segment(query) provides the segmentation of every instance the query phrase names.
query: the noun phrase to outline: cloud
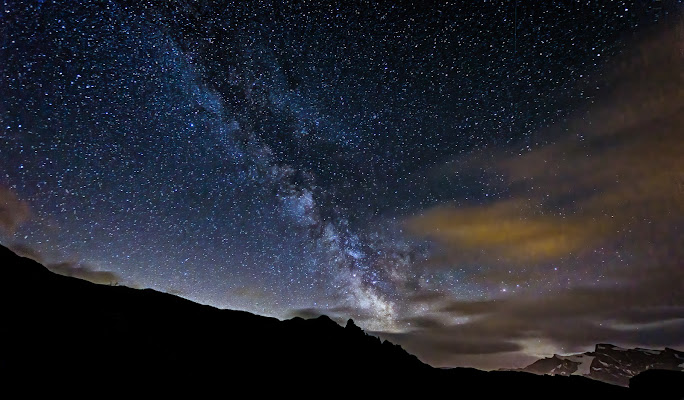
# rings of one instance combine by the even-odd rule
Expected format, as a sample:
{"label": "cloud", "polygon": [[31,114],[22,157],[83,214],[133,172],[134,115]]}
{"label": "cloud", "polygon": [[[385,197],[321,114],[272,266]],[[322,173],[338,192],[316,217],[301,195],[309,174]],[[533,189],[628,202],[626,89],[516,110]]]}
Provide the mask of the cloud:
{"label": "cloud", "polygon": [[684,224],[684,164],[681,160],[684,149],[684,72],[684,54],[681,50],[684,37],[682,24],[639,45],[616,62],[598,85],[604,88],[595,96],[599,99],[567,121],[539,134],[540,141],[554,138],[553,143],[513,155],[479,154],[466,162],[451,163],[465,169],[450,172],[460,175],[487,173],[504,179],[501,189],[509,195],[492,201],[464,206],[440,205],[406,221],[407,229],[415,235],[432,238],[443,247],[445,265],[474,261],[520,265],[543,263],[575,255],[588,249],[619,246],[655,248],[661,253],[682,252],[681,229]]}
{"label": "cloud", "polygon": [[[433,366],[474,366],[480,368],[521,367],[529,364],[539,357],[553,354],[589,351],[598,343],[607,342],[628,347],[638,346],[655,348],[684,346],[684,270],[674,265],[668,268],[660,268],[647,275],[641,275],[638,270],[625,271],[621,282],[606,286],[576,287],[539,294],[530,292],[502,298],[471,301],[456,299],[445,294],[423,291],[412,294],[412,299],[426,308],[399,321],[405,329],[399,332],[373,331],[369,333],[402,345],[405,349]],[[325,314],[342,324],[348,318],[358,312],[353,308],[341,307],[330,309],[305,309],[293,311],[293,315],[311,319]]]}
{"label": "cloud", "polygon": [[7,188],[0,186],[0,230],[4,231],[8,234],[13,234],[19,225],[28,220],[31,214],[28,203],[19,199],[15,193]]}
{"label": "cloud", "polygon": [[670,321],[684,318],[684,306],[678,305],[680,306],[662,306],[659,308],[639,308],[624,310],[615,319],[616,323],[634,326],[642,324],[650,324],[655,322]]}
{"label": "cloud", "polygon": [[451,313],[460,316],[474,316],[491,313],[495,311],[502,304],[501,301],[493,300],[484,300],[480,301],[451,301],[441,307],[439,311]]}
{"label": "cloud", "polygon": [[[473,340],[476,349],[478,340],[496,342],[501,344],[493,348],[506,348],[502,343],[533,343],[541,339],[559,352],[585,351],[593,347],[596,343],[607,342],[629,346],[649,346],[656,347],[684,345],[684,272],[680,268],[666,273],[658,273],[635,280],[628,276],[624,282],[608,287],[577,287],[543,295],[526,294],[491,300],[475,301],[451,300],[443,299],[429,316],[432,320],[428,323],[414,324],[418,329],[413,335],[421,336],[423,330],[426,337],[450,337],[457,342],[468,343]],[[425,347],[422,356],[428,358],[434,357],[433,351]],[[439,321],[447,321],[455,319],[468,322],[449,325]],[[538,349],[526,345],[526,353],[537,353]],[[458,358],[452,358],[452,362],[458,363]]]}
{"label": "cloud", "polygon": [[425,361],[437,366],[472,365],[479,367],[522,366],[532,361],[529,357],[591,350],[599,342],[645,347],[684,346],[684,132],[684,21],[651,36],[620,57],[595,85],[601,88],[585,108],[555,126],[537,133],[531,142],[546,143],[530,150],[486,151],[437,167],[433,172],[451,177],[490,176],[489,184],[505,195],[477,203],[461,201],[435,206],[405,220],[408,233],[432,239],[437,249],[423,267],[436,273],[455,271],[461,280],[491,295],[491,286],[520,284],[521,289],[481,300],[474,302],[452,297],[446,292],[425,291],[413,294],[410,300],[419,312],[403,320],[407,331],[381,335],[395,340]]}
{"label": "cloud", "polygon": [[525,294],[490,300],[468,301],[445,297],[435,298],[431,310],[406,318],[401,322],[410,328],[400,333],[377,332],[380,337],[395,341],[424,361],[436,366],[475,366],[481,368],[520,367],[532,362],[534,358],[553,354],[589,351],[598,343],[608,342],[629,347],[639,346],[655,348],[684,346],[684,272],[667,279],[665,274],[643,279],[641,283],[618,284],[612,287],[585,287],[568,289],[543,295]]}
{"label": "cloud", "polygon": [[445,296],[443,293],[435,291],[427,291],[423,290],[423,291],[414,292],[410,294],[409,298],[409,302],[414,303],[431,303],[439,301],[445,298]]}
{"label": "cloud", "polygon": [[[397,322],[398,330],[369,332],[394,342],[433,366],[522,367],[542,356],[592,350],[597,343],[607,342],[628,347],[684,347],[684,165],[681,161],[684,142],[684,24],[645,41],[617,61],[597,85],[603,88],[595,94],[595,101],[563,123],[538,133],[539,142],[550,143],[525,152],[484,152],[437,167],[433,173],[497,177],[490,182],[507,195],[479,203],[456,202],[432,207],[405,221],[407,230],[417,236],[431,238],[436,244],[427,261],[419,263],[429,275],[456,277],[464,287],[424,286],[404,290]],[[372,320],[373,314],[356,318],[354,308],[297,310],[294,314],[313,318],[325,313],[336,319]],[[480,290],[482,300],[467,301],[471,289]],[[504,296],[497,285],[510,285]]]}
{"label": "cloud", "polygon": [[505,200],[488,205],[457,208],[442,206],[429,210],[419,217],[409,221],[408,226],[412,232],[431,237],[444,244],[450,246],[450,252],[457,253],[460,261],[468,260],[473,261],[488,260],[494,257],[502,260],[522,262],[551,260],[580,249],[589,244],[592,238],[582,221],[570,220],[562,220],[550,215],[535,215],[525,202],[518,200]]}
{"label": "cloud", "polygon": [[115,273],[108,271],[103,271],[97,270],[90,266],[84,264],[71,262],[60,262],[62,263],[50,264],[46,266],[51,271],[61,275],[82,279],[99,284],[118,284],[122,279]]}
{"label": "cloud", "polygon": [[[43,265],[51,271],[58,274],[65,276],[73,277],[86,280],[94,283],[111,285],[123,282],[122,278],[114,272],[108,271],[98,270],[91,266],[83,263],[69,261],[53,263],[47,262],[45,258],[38,251],[31,247],[20,243],[12,243],[7,247],[19,256],[29,258]],[[135,287],[133,282],[126,282],[127,286]]]}
{"label": "cloud", "polygon": [[455,365],[453,361],[463,355],[475,355],[494,354],[515,352],[523,350],[523,346],[504,338],[493,337],[451,336],[455,333],[459,333],[457,329],[444,328],[443,330],[432,329],[428,335],[423,332],[391,333],[378,333],[382,337],[401,344],[410,352],[420,355],[421,359],[433,365]]}

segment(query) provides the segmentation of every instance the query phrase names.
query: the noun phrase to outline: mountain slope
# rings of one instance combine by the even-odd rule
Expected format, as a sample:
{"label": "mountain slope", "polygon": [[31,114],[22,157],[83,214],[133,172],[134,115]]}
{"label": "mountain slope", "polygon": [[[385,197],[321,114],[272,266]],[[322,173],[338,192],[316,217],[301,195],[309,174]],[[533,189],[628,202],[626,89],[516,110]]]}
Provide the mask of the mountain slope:
{"label": "mountain slope", "polygon": [[283,321],[239,311],[221,310],[189,301],[176,296],[147,289],[139,290],[121,286],[97,285],[86,281],[54,274],[38,263],[15,255],[5,248],[0,248],[3,282],[13,282],[1,292],[2,308],[5,322],[0,331],[6,343],[22,343],[28,346],[9,346],[8,352],[1,356],[1,368],[47,373],[68,368],[80,374],[86,365],[101,364],[102,371],[117,370],[122,363],[129,369],[136,366],[127,364],[142,357],[143,363],[155,363],[155,371],[176,369],[193,364],[193,374],[211,373],[226,367],[226,360],[240,361],[240,372],[265,366],[300,369],[305,373],[317,363],[337,365],[347,359],[363,360],[362,369],[393,370],[397,368],[423,369],[429,367],[399,347],[365,334],[350,321],[345,329],[325,316],[308,320],[299,318]]}
{"label": "mountain slope", "polygon": [[[99,393],[116,387],[131,391],[135,382],[155,391],[178,395],[178,390],[223,389],[231,392],[249,390],[258,394],[294,392],[303,397],[320,397],[320,390],[332,393],[427,395],[476,393],[484,398],[513,394],[524,395],[527,399],[546,398],[550,392],[555,399],[590,397],[628,398],[631,392],[627,389],[579,377],[541,376],[520,372],[489,372],[460,368],[446,370],[432,368],[406,352],[401,347],[366,334],[351,321],[344,328],[325,316],[307,320],[299,318],[283,321],[239,311],[221,310],[148,289],[140,290],[125,287],[97,285],[86,281],[55,274],[36,262],[18,256],[0,245],[0,274],[3,278],[0,293],[0,377],[20,389],[51,390],[66,382],[69,392],[81,387]],[[641,386],[648,392],[650,380]]]}

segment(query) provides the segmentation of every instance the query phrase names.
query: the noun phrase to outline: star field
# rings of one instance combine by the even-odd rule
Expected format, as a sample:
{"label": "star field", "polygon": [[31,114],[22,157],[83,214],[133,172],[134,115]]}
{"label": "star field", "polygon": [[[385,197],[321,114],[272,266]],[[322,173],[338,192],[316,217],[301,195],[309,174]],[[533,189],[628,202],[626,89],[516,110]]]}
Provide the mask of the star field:
{"label": "star field", "polygon": [[[511,366],[534,355],[588,348],[600,340],[653,346],[682,345],[684,301],[675,284],[682,276],[682,168],[677,155],[681,145],[682,79],[676,68],[684,64],[672,49],[681,44],[681,1],[596,1],[554,2],[498,1],[413,3],[409,2],[47,1],[4,1],[0,25],[0,241],[50,265],[67,262],[86,271],[108,271],[107,282],[167,291],[207,304],[284,318],[325,314],[337,319],[353,318],[365,329],[390,338],[434,365]],[[609,324],[626,322],[636,308],[654,316],[666,309],[674,318],[653,317],[648,328],[629,334]],[[637,294],[638,302],[623,294],[627,287]],[[624,302],[624,308],[610,302],[608,293]],[[505,316],[478,324],[483,315]],[[654,281],[633,288],[645,275]]]}

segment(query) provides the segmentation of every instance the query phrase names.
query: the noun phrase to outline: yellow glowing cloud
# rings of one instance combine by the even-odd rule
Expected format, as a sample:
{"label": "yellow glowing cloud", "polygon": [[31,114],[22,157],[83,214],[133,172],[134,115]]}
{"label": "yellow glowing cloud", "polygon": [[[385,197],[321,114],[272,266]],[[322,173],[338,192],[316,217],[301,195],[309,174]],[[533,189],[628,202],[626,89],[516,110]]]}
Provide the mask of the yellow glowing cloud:
{"label": "yellow glowing cloud", "polygon": [[31,213],[28,204],[17,197],[15,193],[4,187],[0,187],[0,229],[9,234],[13,234],[17,227],[22,223],[29,219]]}
{"label": "yellow glowing cloud", "polygon": [[684,29],[682,25],[638,46],[636,50],[618,62],[602,86],[608,87],[598,95],[601,100],[576,116],[566,125],[553,128],[553,132],[566,132],[554,143],[520,155],[502,157],[494,162],[495,169],[508,178],[512,197],[486,204],[466,207],[439,206],[407,221],[410,232],[432,238],[442,243],[461,260],[473,256],[491,261],[541,262],[564,256],[585,248],[616,240],[659,241],[672,248],[683,243],[682,234],[673,228],[684,223],[684,51]]}
{"label": "yellow glowing cloud", "polygon": [[[430,210],[421,216],[409,221],[408,226],[412,232],[428,236],[449,245],[454,246],[453,250],[465,257],[477,257],[480,250],[483,257],[499,257],[514,261],[545,260],[575,251],[583,246],[591,239],[591,235],[587,235],[587,226],[571,219],[563,219],[555,216],[533,215],[525,208],[523,202],[516,200],[509,200],[495,203],[488,206],[459,208],[441,207]],[[594,231],[600,231],[599,227],[595,227]]]}

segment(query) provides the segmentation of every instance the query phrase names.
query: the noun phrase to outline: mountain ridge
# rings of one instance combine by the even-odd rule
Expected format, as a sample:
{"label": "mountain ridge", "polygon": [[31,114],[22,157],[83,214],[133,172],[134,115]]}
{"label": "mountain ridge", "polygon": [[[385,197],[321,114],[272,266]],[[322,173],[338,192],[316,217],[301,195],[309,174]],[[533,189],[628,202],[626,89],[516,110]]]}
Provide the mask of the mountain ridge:
{"label": "mountain ridge", "polygon": [[[582,377],[540,376],[523,372],[487,372],[469,368],[437,369],[425,364],[398,345],[367,334],[350,319],[344,328],[325,315],[310,320],[297,317],[282,321],[241,311],[217,309],[173,295],[152,290],[95,284],[84,280],[55,274],[34,260],[18,256],[0,245],[0,272],[5,283],[0,293],[0,310],[4,323],[0,325],[0,376],[20,387],[35,387],[32,382],[78,382],[79,387],[100,390],[112,380],[128,390],[133,381],[156,390],[167,389],[173,393],[180,388],[219,388],[227,384],[232,390],[245,389],[277,392],[293,382],[298,382],[298,391],[305,397],[314,397],[317,389],[343,388],[352,392],[395,394],[419,393],[435,395],[455,390],[474,391],[484,396],[494,396],[510,393],[524,394],[527,398],[545,398],[549,392],[556,393],[555,398],[575,398],[583,394],[629,398],[633,391]],[[645,379],[642,386],[647,393],[652,387],[651,380]]]}
{"label": "mountain ridge", "polygon": [[543,375],[559,375],[564,376],[577,375],[586,377],[604,382],[622,386],[629,386],[631,378],[647,370],[653,369],[679,371],[684,373],[684,352],[666,347],[662,350],[639,348],[624,348],[608,343],[600,343],[595,346],[594,351],[565,355],[554,354],[553,356],[540,359],[529,365],[517,370]]}

